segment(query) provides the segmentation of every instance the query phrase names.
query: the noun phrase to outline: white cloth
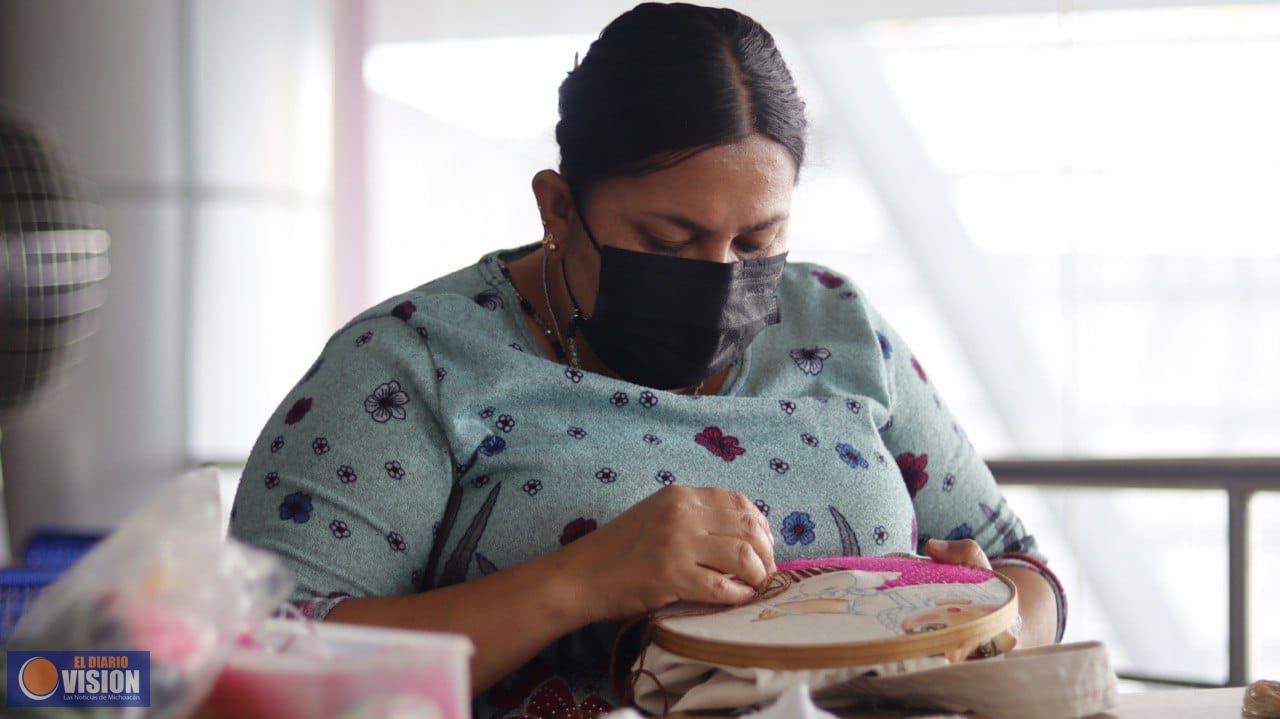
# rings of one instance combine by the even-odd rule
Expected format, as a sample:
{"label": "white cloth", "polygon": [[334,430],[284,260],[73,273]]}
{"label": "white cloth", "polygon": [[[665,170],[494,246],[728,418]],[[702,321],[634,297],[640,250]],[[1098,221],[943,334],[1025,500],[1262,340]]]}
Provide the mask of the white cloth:
{"label": "white cloth", "polygon": [[[1017,650],[991,658],[950,664],[937,657],[869,667],[787,671],[714,665],[679,656],[651,644],[644,667],[656,675],[658,683],[646,674],[636,679],[635,703],[647,712],[660,713],[664,708],[664,694],[657,684],[665,688],[668,711],[739,708],[765,704],[803,685],[809,688],[814,702],[823,707],[843,707],[874,702],[961,712],[974,711],[993,719],[1016,719],[1032,716],[1044,719],[1068,719],[1106,711],[1117,703],[1115,678],[1105,646],[1095,641]],[[876,676],[860,676],[874,670]]]}

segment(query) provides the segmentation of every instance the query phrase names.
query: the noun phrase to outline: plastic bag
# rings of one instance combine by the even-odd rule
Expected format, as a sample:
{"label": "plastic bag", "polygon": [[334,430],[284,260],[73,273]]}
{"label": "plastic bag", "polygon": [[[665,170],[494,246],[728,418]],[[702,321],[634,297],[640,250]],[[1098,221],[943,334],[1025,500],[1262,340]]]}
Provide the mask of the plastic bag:
{"label": "plastic bag", "polygon": [[141,650],[150,652],[150,707],[93,708],[43,709],[44,715],[169,718],[187,717],[209,691],[238,636],[259,626],[291,592],[295,580],[273,555],[223,536],[216,469],[189,472],[166,487],[41,594],[19,622],[6,648],[10,650],[53,651],[116,651]]}

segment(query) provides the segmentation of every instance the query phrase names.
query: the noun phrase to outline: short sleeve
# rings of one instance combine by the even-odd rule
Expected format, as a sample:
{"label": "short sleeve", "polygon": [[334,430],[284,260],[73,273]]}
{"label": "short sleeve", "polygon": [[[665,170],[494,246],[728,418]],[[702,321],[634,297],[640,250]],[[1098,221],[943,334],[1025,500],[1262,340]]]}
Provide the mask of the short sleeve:
{"label": "short sleeve", "polygon": [[278,555],[299,581],[290,600],[307,612],[333,605],[325,600],[349,596],[391,596],[421,591],[431,546],[450,493],[454,464],[438,419],[437,381],[423,331],[394,312],[358,319],[332,336],[320,355],[271,416],[252,449],[235,497],[229,534]]}
{"label": "short sleeve", "polygon": [[1058,629],[1054,641],[1060,641],[1065,626],[1066,598],[1059,580],[1048,568],[1046,558],[1000,490],[989,467],[979,455],[930,378],[922,360],[914,354],[907,343],[874,307],[867,307],[879,345],[890,403],[889,417],[880,430],[883,441],[892,452],[912,500],[918,525],[917,551],[924,554],[924,543],[931,538],[976,540],[995,567],[1015,564],[1035,570],[1044,577],[1054,591],[1058,610]]}

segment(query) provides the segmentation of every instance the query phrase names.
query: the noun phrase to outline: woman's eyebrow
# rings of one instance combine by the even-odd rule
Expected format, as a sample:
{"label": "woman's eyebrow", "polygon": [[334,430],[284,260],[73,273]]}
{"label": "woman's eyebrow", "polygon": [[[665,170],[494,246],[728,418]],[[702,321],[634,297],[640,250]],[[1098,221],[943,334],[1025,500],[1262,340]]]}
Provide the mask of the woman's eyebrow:
{"label": "woman's eyebrow", "polygon": [[[653,212],[646,215],[664,220],[680,227],[702,234],[712,234],[712,230],[691,219],[675,213],[663,213]],[[783,211],[763,221],[750,226],[741,228],[737,234],[745,234],[763,230],[788,218],[789,214]]]}

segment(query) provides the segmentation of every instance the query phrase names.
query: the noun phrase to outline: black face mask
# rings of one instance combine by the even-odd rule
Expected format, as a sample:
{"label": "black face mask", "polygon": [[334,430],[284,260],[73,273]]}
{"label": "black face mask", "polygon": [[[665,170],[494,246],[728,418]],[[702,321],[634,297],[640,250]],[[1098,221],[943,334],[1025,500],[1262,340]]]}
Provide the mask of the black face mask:
{"label": "black face mask", "polygon": [[599,285],[593,316],[584,316],[562,269],[562,275],[575,310],[574,325],[581,330],[599,359],[624,380],[655,388],[668,389],[692,386],[740,358],[759,331],[780,321],[776,289],[785,266],[786,252],[769,257],[728,263],[689,259],[599,245],[579,210],[579,216],[591,242],[601,257]]}

